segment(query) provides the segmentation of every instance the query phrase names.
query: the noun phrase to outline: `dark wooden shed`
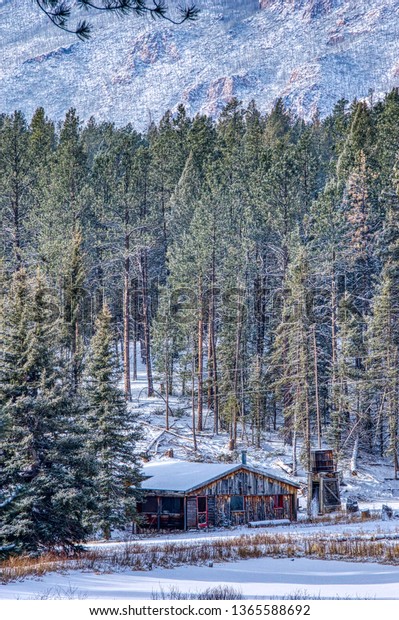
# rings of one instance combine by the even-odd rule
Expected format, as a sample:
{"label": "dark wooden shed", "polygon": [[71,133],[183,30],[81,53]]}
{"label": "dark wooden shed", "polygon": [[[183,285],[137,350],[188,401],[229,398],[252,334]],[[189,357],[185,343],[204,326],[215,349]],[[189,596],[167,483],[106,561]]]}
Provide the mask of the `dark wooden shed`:
{"label": "dark wooden shed", "polygon": [[308,476],[308,514],[310,515],[314,512],[319,514],[323,514],[339,510],[341,507],[340,492],[339,475],[335,467],[333,450],[328,449],[311,450],[311,470]]}
{"label": "dark wooden shed", "polygon": [[218,464],[187,462],[175,460],[149,463],[143,467],[144,480],[142,484],[145,499],[137,506],[142,527],[158,529],[183,529],[215,527],[244,524],[250,522],[280,519],[296,520],[297,512],[297,492],[299,485],[272,473],[246,465]]}

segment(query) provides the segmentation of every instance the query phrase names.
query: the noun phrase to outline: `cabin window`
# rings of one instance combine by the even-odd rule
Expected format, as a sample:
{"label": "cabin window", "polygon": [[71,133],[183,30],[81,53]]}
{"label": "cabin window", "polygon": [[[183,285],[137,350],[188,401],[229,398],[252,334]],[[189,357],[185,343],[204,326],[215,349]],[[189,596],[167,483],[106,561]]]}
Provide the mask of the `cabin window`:
{"label": "cabin window", "polygon": [[144,502],[142,503],[142,507],[141,511],[144,513],[157,513],[158,511],[158,506],[157,497],[151,497],[151,496],[146,498]]}
{"label": "cabin window", "polygon": [[207,509],[207,504],[206,497],[198,497],[198,512],[201,513],[205,513]]}
{"label": "cabin window", "polygon": [[176,514],[182,512],[182,499],[178,497],[163,497],[162,500],[162,512],[165,513]]}
{"label": "cabin window", "polygon": [[230,505],[231,511],[244,511],[244,497],[241,495],[235,495],[231,497]]}
{"label": "cabin window", "polygon": [[207,497],[197,497],[197,513],[198,527],[207,527],[208,525],[207,501]]}

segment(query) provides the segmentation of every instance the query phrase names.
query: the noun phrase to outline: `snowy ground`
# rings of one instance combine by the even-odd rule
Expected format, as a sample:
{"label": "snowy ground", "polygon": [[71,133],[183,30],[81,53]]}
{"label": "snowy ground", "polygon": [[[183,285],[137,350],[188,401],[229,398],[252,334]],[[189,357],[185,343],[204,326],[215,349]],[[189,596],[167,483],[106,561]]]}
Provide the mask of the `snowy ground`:
{"label": "snowy ground", "polygon": [[0,599],[17,599],[65,597],[96,599],[151,599],[155,593],[164,592],[168,593],[171,588],[177,588],[180,592],[199,593],[218,584],[226,584],[241,592],[245,598],[266,598],[296,595],[300,598],[313,596],[322,598],[399,599],[399,567],[386,566],[372,563],[358,563],[304,559],[281,559],[263,558],[259,559],[217,564],[212,567],[204,566],[183,566],[172,569],[157,568],[146,572],[141,571],[110,574],[96,574],[89,572],[70,572],[63,574],[51,573],[40,579],[19,581],[0,588]]}

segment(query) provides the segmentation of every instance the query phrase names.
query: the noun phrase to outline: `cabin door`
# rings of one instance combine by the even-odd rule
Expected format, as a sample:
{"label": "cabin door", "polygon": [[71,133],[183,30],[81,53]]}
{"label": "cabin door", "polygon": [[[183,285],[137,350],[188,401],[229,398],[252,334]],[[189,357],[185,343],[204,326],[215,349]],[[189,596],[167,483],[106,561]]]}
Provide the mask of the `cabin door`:
{"label": "cabin door", "polygon": [[208,502],[206,496],[198,496],[197,499],[197,520],[198,528],[208,528]]}
{"label": "cabin door", "polygon": [[274,512],[275,518],[279,519],[284,517],[284,496],[282,495],[275,495],[274,498]]}
{"label": "cabin door", "polygon": [[188,496],[186,503],[186,529],[197,528],[197,504],[196,497]]}

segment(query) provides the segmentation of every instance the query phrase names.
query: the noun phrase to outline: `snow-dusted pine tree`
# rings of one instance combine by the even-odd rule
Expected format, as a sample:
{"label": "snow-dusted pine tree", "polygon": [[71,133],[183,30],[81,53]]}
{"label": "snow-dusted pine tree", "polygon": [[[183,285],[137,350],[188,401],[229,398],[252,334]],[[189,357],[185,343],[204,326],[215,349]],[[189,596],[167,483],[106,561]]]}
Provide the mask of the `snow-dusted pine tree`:
{"label": "snow-dusted pine tree", "polygon": [[102,532],[105,538],[110,538],[113,529],[122,529],[131,524],[134,518],[137,498],[139,493],[140,474],[134,449],[138,433],[130,417],[122,389],[120,385],[121,377],[115,352],[114,336],[112,332],[110,309],[105,303],[96,320],[96,330],[91,342],[91,354],[88,366],[86,381],[86,394],[88,405],[89,442],[90,450],[94,453],[97,465],[95,477],[96,497],[96,507],[94,511],[94,523]]}
{"label": "snow-dusted pine tree", "polygon": [[90,462],[84,451],[84,435],[77,429],[78,409],[69,386],[63,382],[57,357],[57,322],[53,320],[45,282],[39,273],[32,283],[23,269],[14,274],[8,295],[2,301],[1,312],[0,416],[2,431],[0,442],[0,546],[14,553],[31,552],[57,548],[70,549],[86,538],[90,528],[86,521],[86,511],[90,502],[91,472]]}

